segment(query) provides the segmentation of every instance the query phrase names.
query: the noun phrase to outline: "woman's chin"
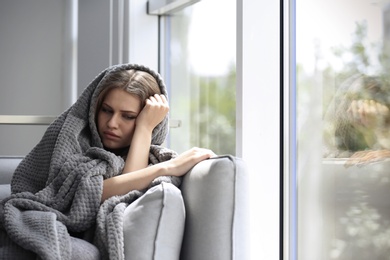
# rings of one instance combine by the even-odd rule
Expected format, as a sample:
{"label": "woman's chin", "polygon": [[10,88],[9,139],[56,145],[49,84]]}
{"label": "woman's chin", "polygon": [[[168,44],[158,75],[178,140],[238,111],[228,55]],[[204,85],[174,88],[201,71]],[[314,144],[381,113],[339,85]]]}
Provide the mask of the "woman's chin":
{"label": "woman's chin", "polygon": [[113,146],[115,147],[111,146],[108,146],[104,145],[104,149],[113,153],[117,155],[122,155],[120,156],[127,154],[129,147],[129,146],[124,147],[120,146],[122,147],[115,146],[117,147]]}

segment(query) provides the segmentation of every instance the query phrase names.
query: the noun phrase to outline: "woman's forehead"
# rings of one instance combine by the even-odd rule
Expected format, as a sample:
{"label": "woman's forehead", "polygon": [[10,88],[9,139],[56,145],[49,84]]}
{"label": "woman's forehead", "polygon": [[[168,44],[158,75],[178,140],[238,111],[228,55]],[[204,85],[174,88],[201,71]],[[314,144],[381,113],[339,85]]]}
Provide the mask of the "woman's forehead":
{"label": "woman's forehead", "polygon": [[129,93],[119,88],[114,88],[109,91],[105,97],[103,103],[117,110],[126,111],[139,112],[141,105],[141,100],[135,95]]}

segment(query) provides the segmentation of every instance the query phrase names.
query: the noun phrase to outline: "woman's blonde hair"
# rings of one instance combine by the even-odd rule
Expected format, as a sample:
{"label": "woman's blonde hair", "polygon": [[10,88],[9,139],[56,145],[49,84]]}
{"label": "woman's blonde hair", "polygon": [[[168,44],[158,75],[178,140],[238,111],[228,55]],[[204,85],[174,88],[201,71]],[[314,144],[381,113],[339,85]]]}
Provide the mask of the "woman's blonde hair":
{"label": "woman's blonde hair", "polygon": [[98,97],[97,101],[96,114],[97,114],[101,107],[105,97],[112,89],[118,88],[123,90],[130,94],[134,95],[140,99],[141,103],[141,107],[144,107],[147,98],[155,94],[161,94],[160,88],[155,78],[150,74],[144,71],[132,69],[130,70],[123,70],[110,73],[105,80],[104,86],[102,86],[102,90]]}

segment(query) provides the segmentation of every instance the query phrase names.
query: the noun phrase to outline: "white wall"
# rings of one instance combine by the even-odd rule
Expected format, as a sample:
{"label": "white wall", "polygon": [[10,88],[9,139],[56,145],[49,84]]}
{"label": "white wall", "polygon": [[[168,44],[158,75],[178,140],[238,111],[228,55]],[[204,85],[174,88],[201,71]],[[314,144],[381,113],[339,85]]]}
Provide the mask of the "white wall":
{"label": "white wall", "polygon": [[[146,16],[146,0],[138,1],[79,0],[12,0],[14,1],[0,1],[0,115],[50,115],[57,116],[70,106],[93,79],[103,70],[113,64],[128,62],[135,62],[145,64],[157,70],[158,57],[157,16]],[[40,139],[47,126],[18,126],[0,125],[0,155],[26,155]]]}
{"label": "white wall", "polygon": [[78,47],[77,70],[78,94],[103,70],[110,65],[110,0],[79,0],[78,33]]}
{"label": "white wall", "polygon": [[[64,0],[13,0],[13,1],[0,1],[0,86],[1,90],[0,99],[0,114],[17,114],[21,115],[56,114],[62,112],[63,108],[62,94],[63,42],[64,21],[65,17]],[[40,137],[43,127],[27,127],[23,128],[12,126],[0,126],[0,154],[19,154],[28,151]]]}
{"label": "white wall", "polygon": [[0,1],[0,82],[2,91],[0,99],[0,109],[2,114],[7,113],[38,114],[53,110],[56,112],[61,112],[60,92],[61,94],[61,79],[63,36],[63,4],[61,0],[39,0],[37,1],[18,0],[14,1]]}

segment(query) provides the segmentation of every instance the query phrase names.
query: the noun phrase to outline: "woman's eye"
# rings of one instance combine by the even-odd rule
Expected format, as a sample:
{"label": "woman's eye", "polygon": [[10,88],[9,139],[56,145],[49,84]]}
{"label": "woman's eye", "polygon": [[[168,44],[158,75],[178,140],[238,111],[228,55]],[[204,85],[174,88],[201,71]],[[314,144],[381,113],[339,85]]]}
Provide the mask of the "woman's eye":
{"label": "woman's eye", "polygon": [[123,118],[127,120],[131,120],[136,119],[136,116],[132,115],[125,115],[127,114],[123,115]]}
{"label": "woman's eye", "polygon": [[101,109],[102,112],[107,113],[111,113],[111,110],[107,108],[103,107]]}

